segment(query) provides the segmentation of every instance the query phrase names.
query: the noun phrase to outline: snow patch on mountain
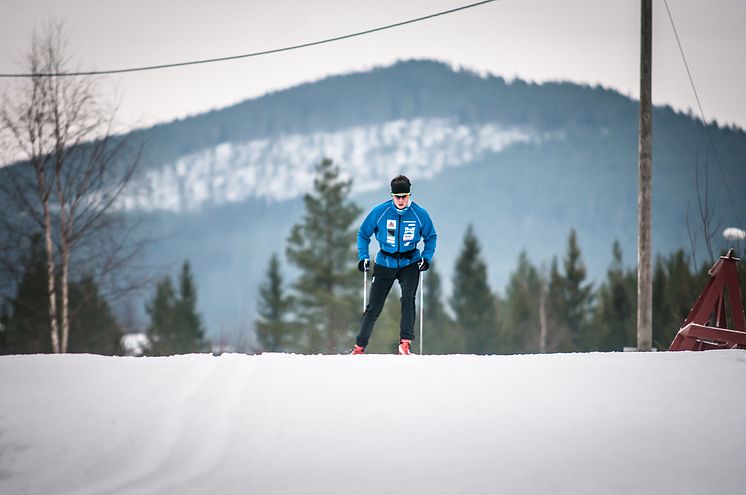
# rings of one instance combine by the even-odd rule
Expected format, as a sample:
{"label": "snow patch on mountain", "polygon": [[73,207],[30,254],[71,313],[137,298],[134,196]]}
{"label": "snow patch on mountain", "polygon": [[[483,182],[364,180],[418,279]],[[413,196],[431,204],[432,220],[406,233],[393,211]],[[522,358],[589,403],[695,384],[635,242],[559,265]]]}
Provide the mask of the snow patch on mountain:
{"label": "snow patch on mountain", "polygon": [[314,167],[324,156],[339,164],[343,177],[353,178],[354,193],[383,187],[393,176],[402,173],[418,179],[432,178],[447,167],[460,166],[481,158],[487,154],[499,152],[511,144],[533,142],[545,138],[529,128],[504,127],[496,123],[474,124],[459,124],[450,119],[395,120],[380,125],[356,126],[341,131],[282,135],[273,139],[258,139],[240,143],[226,143],[185,156],[146,173],[127,190],[119,204],[120,208],[128,210],[162,210],[177,211],[196,210],[206,203],[217,204],[236,202],[255,197],[278,201],[295,198],[311,190],[315,173]]}

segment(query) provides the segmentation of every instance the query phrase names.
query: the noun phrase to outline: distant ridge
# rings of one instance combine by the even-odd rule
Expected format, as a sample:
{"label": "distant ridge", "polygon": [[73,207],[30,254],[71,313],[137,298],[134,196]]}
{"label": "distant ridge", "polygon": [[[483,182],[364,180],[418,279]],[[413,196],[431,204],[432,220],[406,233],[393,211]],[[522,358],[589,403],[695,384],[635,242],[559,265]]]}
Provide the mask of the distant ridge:
{"label": "distant ridge", "polygon": [[[143,265],[172,267],[189,258],[200,293],[200,307],[210,332],[226,326],[252,325],[258,288],[271,253],[282,254],[290,227],[302,217],[301,195],[311,187],[313,166],[323,155],[332,158],[355,184],[353,199],[364,209],[387,198],[386,182],[397,173],[410,173],[416,200],[430,211],[440,236],[436,259],[448,295],[452,268],[467,226],[472,224],[488,258],[490,285],[501,292],[523,249],[535,264],[548,266],[553,257],[563,258],[569,231],[575,228],[591,280],[603,277],[610,263],[612,241],[620,241],[626,266],[635,263],[638,102],[611,89],[561,82],[533,83],[454,69],[443,63],[429,60],[409,60],[373,70],[334,76],[251,99],[232,106],[134,132],[133,136],[147,144],[138,180],[134,185],[130,214],[164,240],[149,253]],[[667,107],[654,108],[653,155],[653,241],[656,254],[667,254],[678,248],[691,253],[691,236],[697,236],[697,176],[701,192],[707,170],[713,225],[736,226],[735,210],[724,193],[723,175],[728,182],[738,212],[746,212],[746,165],[746,133],[737,127],[710,127],[719,160],[717,165],[702,121]],[[701,263],[705,251],[700,234],[694,243]],[[727,246],[716,232],[716,249]]]}

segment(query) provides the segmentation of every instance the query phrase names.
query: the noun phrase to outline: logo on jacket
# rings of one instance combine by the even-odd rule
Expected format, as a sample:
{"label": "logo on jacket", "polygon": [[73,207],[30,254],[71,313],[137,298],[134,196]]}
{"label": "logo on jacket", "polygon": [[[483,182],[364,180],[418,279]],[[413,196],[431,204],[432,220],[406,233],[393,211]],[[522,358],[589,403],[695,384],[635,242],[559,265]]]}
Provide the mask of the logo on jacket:
{"label": "logo on jacket", "polygon": [[[410,225],[405,224],[404,229],[403,241],[412,241],[414,238],[416,227],[415,225]],[[414,222],[411,222],[411,224],[414,224]]]}
{"label": "logo on jacket", "polygon": [[388,219],[386,224],[387,228],[387,243],[395,247],[396,241],[395,234],[397,225],[396,220],[392,219]]}

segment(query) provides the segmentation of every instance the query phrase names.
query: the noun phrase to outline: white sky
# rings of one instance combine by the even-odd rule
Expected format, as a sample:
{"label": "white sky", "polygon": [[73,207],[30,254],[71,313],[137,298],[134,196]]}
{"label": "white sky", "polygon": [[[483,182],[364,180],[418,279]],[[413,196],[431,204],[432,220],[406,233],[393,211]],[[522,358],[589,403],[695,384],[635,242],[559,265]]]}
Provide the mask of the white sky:
{"label": "white sky", "polygon": [[[560,80],[603,85],[636,97],[639,89],[639,0],[502,0],[476,8],[368,36],[281,54],[206,65],[113,76],[102,79],[102,85],[116,93],[120,101],[119,120],[122,125],[145,125],[203,112],[331,74],[365,69],[409,58],[433,58],[478,71],[533,81]],[[166,63],[241,54],[307,42],[363,30],[464,5],[474,0],[386,0],[366,1],[318,0],[313,2],[236,0],[127,0],[0,0],[0,73],[21,71],[20,59],[27,50],[34,26],[42,26],[49,16],[65,21],[70,32],[76,68],[99,70]],[[742,56],[746,38],[746,2],[735,0],[668,0],[707,118],[746,127],[746,57]],[[657,104],[670,104],[680,110],[697,107],[663,1],[654,0],[653,100]]]}

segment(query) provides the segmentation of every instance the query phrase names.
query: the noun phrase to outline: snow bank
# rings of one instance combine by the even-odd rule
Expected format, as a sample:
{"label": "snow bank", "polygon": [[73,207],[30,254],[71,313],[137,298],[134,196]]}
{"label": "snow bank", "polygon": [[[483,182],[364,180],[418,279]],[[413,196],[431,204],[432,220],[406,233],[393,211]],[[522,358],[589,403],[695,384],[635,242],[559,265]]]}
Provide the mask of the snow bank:
{"label": "snow bank", "polygon": [[399,356],[193,355],[164,358],[115,358],[85,355],[0,356],[0,493],[149,494],[161,493],[344,494],[565,493],[569,494],[692,493],[742,494],[746,485],[746,435],[742,426],[746,402],[746,351],[712,351],[697,353],[610,353],[509,356]]}

